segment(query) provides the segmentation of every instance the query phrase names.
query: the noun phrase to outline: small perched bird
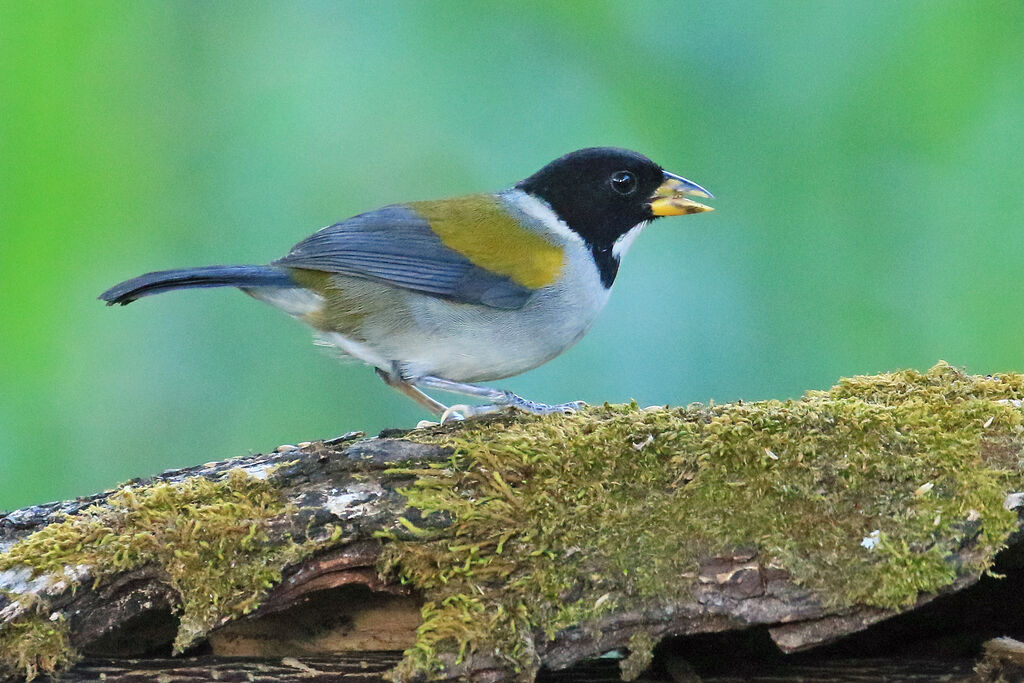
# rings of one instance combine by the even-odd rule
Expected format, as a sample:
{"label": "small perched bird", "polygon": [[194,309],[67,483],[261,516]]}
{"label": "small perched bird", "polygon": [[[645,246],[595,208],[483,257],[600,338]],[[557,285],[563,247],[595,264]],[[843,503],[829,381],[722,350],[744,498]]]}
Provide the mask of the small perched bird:
{"label": "small perched bird", "polygon": [[[127,304],[141,297],[176,289],[231,286],[310,325],[324,342],[374,367],[381,379],[441,418],[470,416],[512,408],[535,414],[577,411],[582,402],[546,405],[476,383],[509,377],[539,366],[565,351],[584,335],[607,300],[622,257],[643,227],[658,217],[711,211],[689,197],[712,198],[702,186],[666,171],[642,154],[618,148],[588,148],[562,156],[511,188],[495,193],[391,205],[327,226],[295,245],[286,256],[267,265],[207,266],[149,273],[118,284],[99,296],[109,305]],[[422,390],[448,391],[485,401],[485,405],[445,407]]]}

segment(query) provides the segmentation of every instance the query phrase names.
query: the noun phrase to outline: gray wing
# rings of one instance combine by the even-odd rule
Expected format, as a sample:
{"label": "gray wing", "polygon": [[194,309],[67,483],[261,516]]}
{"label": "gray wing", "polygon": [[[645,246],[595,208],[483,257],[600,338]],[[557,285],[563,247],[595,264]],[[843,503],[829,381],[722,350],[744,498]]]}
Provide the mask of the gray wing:
{"label": "gray wing", "polygon": [[275,265],[321,271],[381,281],[399,287],[460,302],[479,304],[500,309],[517,309],[522,307],[533,291],[514,282],[508,277],[492,273],[476,266],[464,256],[444,245],[425,220],[408,207],[393,205],[353,217],[322,229],[294,246],[289,254],[273,263]]}

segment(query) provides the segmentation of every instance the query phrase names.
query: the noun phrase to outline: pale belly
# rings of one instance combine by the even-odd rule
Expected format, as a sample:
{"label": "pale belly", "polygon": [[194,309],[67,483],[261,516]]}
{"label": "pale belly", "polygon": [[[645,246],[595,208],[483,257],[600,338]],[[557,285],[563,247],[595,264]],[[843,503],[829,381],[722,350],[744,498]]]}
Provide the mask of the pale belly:
{"label": "pale belly", "polygon": [[[502,310],[479,305],[459,303],[363,280],[338,279],[339,288],[358,293],[347,305],[351,314],[338,316],[328,330],[321,327],[320,337],[347,354],[388,372],[398,368],[406,379],[432,376],[460,382],[482,382],[509,377],[537,367],[563,352],[584,336],[607,301],[609,291],[600,284],[596,271],[588,260],[571,260],[563,277],[555,285],[538,290],[521,310]],[[336,300],[332,302],[335,311],[343,303]]]}
{"label": "pale belly", "polygon": [[541,290],[521,309],[510,311],[454,302],[359,280],[358,305],[352,306],[332,324],[314,324],[324,306],[324,298],[305,290],[249,290],[250,294],[317,328],[317,336],[346,354],[390,373],[396,364],[406,379],[432,376],[460,382],[479,382],[509,377],[537,367],[563,352],[584,336],[608,298],[608,291],[601,287],[586,293],[571,287],[554,287]]}
{"label": "pale belly", "polygon": [[600,301],[589,300],[585,303],[560,291],[540,291],[524,308],[517,311],[498,310],[423,297],[409,307],[417,324],[405,334],[394,335],[381,341],[377,348],[393,359],[399,359],[403,373],[410,377],[429,375],[462,382],[488,381],[512,376],[534,368],[552,359],[573,345],[587,332],[607,297],[606,292]]}

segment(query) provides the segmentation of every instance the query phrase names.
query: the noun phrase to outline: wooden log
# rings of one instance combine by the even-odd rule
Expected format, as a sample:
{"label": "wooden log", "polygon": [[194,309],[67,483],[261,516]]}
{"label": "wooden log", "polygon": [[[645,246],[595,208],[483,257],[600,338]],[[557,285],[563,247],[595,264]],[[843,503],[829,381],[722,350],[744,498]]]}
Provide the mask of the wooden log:
{"label": "wooden log", "polygon": [[357,434],[169,472],[85,498],[25,508],[0,517],[0,666],[8,676],[29,676],[69,667],[81,656],[130,657],[211,648],[214,654],[285,658],[405,648],[405,658],[389,675],[398,679],[531,680],[542,666],[555,670],[617,650],[630,654],[621,668],[634,678],[649,664],[652,649],[663,637],[768,626],[777,647],[789,653],[825,643],[974,583],[1018,530],[1017,508],[1021,507],[1024,380],[1018,375],[976,377],[942,364],[928,371],[855,378],[797,401],[679,407],[604,406],[570,416],[507,416],[362,440]]}

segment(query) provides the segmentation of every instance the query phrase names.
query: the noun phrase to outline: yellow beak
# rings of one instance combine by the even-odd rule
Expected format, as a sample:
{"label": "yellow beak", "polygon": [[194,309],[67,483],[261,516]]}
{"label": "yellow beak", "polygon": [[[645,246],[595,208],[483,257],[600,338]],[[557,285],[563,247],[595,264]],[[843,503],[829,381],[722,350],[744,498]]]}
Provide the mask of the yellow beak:
{"label": "yellow beak", "polygon": [[655,191],[650,200],[651,213],[655,216],[666,216],[690,214],[711,211],[713,208],[687,198],[688,195],[706,198],[713,198],[712,194],[698,184],[676,175],[668,172],[664,172],[664,181]]}

